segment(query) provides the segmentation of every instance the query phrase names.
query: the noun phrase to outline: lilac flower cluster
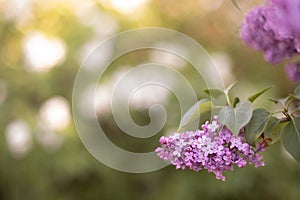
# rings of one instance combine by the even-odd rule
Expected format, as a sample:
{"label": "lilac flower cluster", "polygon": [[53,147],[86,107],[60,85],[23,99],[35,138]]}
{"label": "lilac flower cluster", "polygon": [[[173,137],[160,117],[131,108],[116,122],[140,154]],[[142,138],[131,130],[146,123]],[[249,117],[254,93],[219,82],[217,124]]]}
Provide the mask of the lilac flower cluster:
{"label": "lilac flower cluster", "polygon": [[269,5],[270,3],[272,9],[269,13],[270,24],[272,24],[278,35],[285,38],[292,37],[296,39],[295,43],[297,44],[296,47],[299,51],[299,47],[300,29],[300,25],[299,21],[300,13],[300,1],[298,0],[269,0]]}
{"label": "lilac flower cluster", "polygon": [[245,137],[242,133],[237,138],[226,128],[218,123],[217,118],[210,123],[208,122],[202,125],[202,130],[190,131],[183,133],[176,133],[168,137],[161,137],[160,142],[162,146],[157,148],[156,151],[158,155],[161,159],[168,160],[179,169],[183,170],[187,168],[197,171],[204,169],[215,174],[216,178],[225,181],[225,178],[222,173],[228,170],[233,170],[235,165],[239,167],[245,167],[248,163],[253,164],[257,167],[265,165],[261,160],[262,156],[258,154],[254,150],[248,143],[244,142]]}
{"label": "lilac flower cluster", "polygon": [[251,47],[256,50],[260,50],[264,52],[265,60],[273,64],[277,64],[281,62],[284,58],[288,57],[289,58],[297,52],[295,48],[294,40],[290,37],[285,38],[281,36],[275,31],[274,26],[271,25],[268,19],[269,13],[272,7],[264,6],[256,7],[251,10],[245,17],[245,22],[242,27],[240,35],[245,44]]}
{"label": "lilac flower cluster", "polygon": [[[268,0],[266,4],[262,6],[253,8],[245,17],[245,21],[241,28],[240,35],[245,44],[253,48],[253,49],[263,51],[264,53],[265,60],[273,64],[278,64],[286,58],[291,58],[295,55],[300,55],[300,25],[299,21],[300,17],[300,0]],[[295,74],[289,77],[296,76],[297,72],[299,74],[300,70],[298,69]]]}

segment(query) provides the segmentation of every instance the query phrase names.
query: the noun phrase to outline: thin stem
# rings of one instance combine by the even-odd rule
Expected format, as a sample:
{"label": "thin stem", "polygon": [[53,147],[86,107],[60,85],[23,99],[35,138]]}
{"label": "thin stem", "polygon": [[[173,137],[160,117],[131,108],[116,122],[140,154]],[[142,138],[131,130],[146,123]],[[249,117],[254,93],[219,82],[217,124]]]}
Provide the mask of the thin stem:
{"label": "thin stem", "polygon": [[280,119],[279,123],[283,123],[291,121],[291,118],[289,117],[284,118]]}
{"label": "thin stem", "polygon": [[272,112],[271,115],[278,114],[279,113],[283,113],[285,111],[281,110],[280,111]]}

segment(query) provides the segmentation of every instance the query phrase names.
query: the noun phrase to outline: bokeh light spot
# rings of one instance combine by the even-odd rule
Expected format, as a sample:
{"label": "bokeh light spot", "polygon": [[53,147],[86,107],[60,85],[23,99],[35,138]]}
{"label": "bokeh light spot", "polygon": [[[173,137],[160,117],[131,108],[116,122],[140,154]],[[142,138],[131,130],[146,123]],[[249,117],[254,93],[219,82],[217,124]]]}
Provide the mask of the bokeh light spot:
{"label": "bokeh light spot", "polygon": [[7,125],[5,132],[6,141],[8,146],[8,148],[12,155],[17,158],[21,158],[25,156],[27,152],[31,149],[32,145],[32,136],[30,132],[30,130],[27,124],[27,123],[22,120],[15,120]]}
{"label": "bokeh light spot", "polygon": [[40,109],[39,114],[42,125],[43,125],[50,130],[56,131],[65,129],[69,124],[70,120],[70,110],[68,101],[64,98],[60,96],[56,96],[49,99],[45,102],[42,105]]}
{"label": "bokeh light spot", "polygon": [[31,32],[24,38],[23,49],[27,68],[31,71],[40,72],[49,70],[57,65],[61,64],[64,60],[66,55],[66,46],[64,42],[60,39],[56,38],[48,38],[45,34],[41,32],[35,31],[36,32]]}

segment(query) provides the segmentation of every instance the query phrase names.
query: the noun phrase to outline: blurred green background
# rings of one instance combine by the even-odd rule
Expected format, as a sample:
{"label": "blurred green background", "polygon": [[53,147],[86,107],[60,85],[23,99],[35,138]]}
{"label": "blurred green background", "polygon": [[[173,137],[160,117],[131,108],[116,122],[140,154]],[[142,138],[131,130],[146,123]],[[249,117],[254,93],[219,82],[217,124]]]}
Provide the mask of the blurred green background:
{"label": "blurred green background", "polygon": [[[275,87],[263,96],[281,97],[292,91],[295,85],[285,77],[282,66],[271,66],[264,61],[261,53],[253,51],[242,44],[239,38],[239,26],[242,22],[244,13],[263,1],[238,1],[242,11],[238,11],[229,0],[188,0],[184,1],[164,0],[57,0],[50,1],[36,0],[0,0],[0,186],[0,199],[8,200],[21,199],[59,199],[63,200],[76,199],[152,199],[262,199],[300,199],[300,176],[299,165],[284,152],[279,143],[264,152],[266,166],[256,169],[252,166],[225,173],[227,180],[223,182],[215,179],[214,175],[206,172],[178,171],[172,166],[154,172],[143,174],[131,174],[120,172],[105,166],[92,157],[85,148],[78,137],[72,118],[71,104],[73,83],[80,64],[96,44],[112,35],[132,28],[153,27],[169,28],[183,33],[198,41],[209,53],[221,72],[226,85],[239,80],[239,91],[243,96],[270,85]],[[110,139],[120,147],[137,152],[153,151],[159,144],[157,139],[165,133],[176,129],[180,120],[178,104],[174,97],[159,91],[146,93],[132,105],[132,117],[140,126],[149,123],[148,108],[154,95],[168,96],[160,99],[166,107],[169,117],[163,130],[154,137],[146,139],[136,139],[126,135],[117,127],[107,106],[112,85],[123,72],[140,63],[143,57],[134,53],[119,59],[107,72],[103,82],[103,87],[99,89],[98,97],[105,104],[96,105],[99,121]],[[201,98],[201,88],[197,88],[198,82],[192,67],[173,57],[161,57],[144,50],[141,55],[150,55],[146,59],[163,61],[173,66],[189,79]],[[258,101],[256,107],[265,106],[272,110],[272,105]]]}

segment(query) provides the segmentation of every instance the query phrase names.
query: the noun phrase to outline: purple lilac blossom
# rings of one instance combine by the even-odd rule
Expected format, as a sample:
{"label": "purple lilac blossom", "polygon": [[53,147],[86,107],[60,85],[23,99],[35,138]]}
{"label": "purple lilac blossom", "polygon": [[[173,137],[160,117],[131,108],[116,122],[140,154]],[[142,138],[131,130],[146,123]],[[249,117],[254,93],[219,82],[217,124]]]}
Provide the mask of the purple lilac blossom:
{"label": "purple lilac blossom", "polygon": [[[266,4],[252,9],[245,17],[245,21],[241,28],[241,32],[240,35],[245,44],[253,48],[253,49],[263,51],[265,60],[273,64],[278,64],[287,58],[291,58],[296,55],[299,56],[300,52],[300,25],[299,21],[300,17],[300,0],[267,0]],[[286,71],[289,78],[295,81],[299,81],[299,66],[298,68],[293,65],[287,64]]]}
{"label": "purple lilac blossom", "polygon": [[255,7],[245,16],[245,21],[241,28],[240,35],[245,44],[253,48],[253,49],[263,51],[264,53],[265,60],[273,64],[279,64],[284,58],[291,57],[296,53],[295,46],[294,42],[292,38],[286,38],[282,37],[274,30],[274,26],[268,21],[268,16],[272,9],[273,8],[268,5],[265,6]]}
{"label": "purple lilac blossom", "polygon": [[244,167],[248,164],[255,164],[255,167],[264,166],[264,162],[260,161],[263,157],[255,152],[252,146],[245,142],[245,134],[240,134],[237,138],[225,127],[219,124],[216,117],[211,123],[207,122],[201,126],[202,130],[189,131],[182,133],[176,133],[168,137],[163,136],[159,139],[162,146],[156,149],[158,156],[162,159],[171,161],[172,164],[176,166],[176,169],[183,169],[189,168],[195,171],[199,171],[204,169],[215,174],[216,178],[225,181],[225,176],[223,176],[223,172],[229,170],[234,170],[234,166]]}
{"label": "purple lilac blossom", "polygon": [[285,70],[289,78],[294,81],[300,81],[300,64],[298,63],[290,63],[285,66]]}
{"label": "purple lilac blossom", "polygon": [[299,39],[300,37],[300,25],[299,21],[300,15],[300,1],[298,0],[269,0],[269,3],[272,7],[272,9],[268,17],[271,23],[279,35],[286,38],[291,37]]}

